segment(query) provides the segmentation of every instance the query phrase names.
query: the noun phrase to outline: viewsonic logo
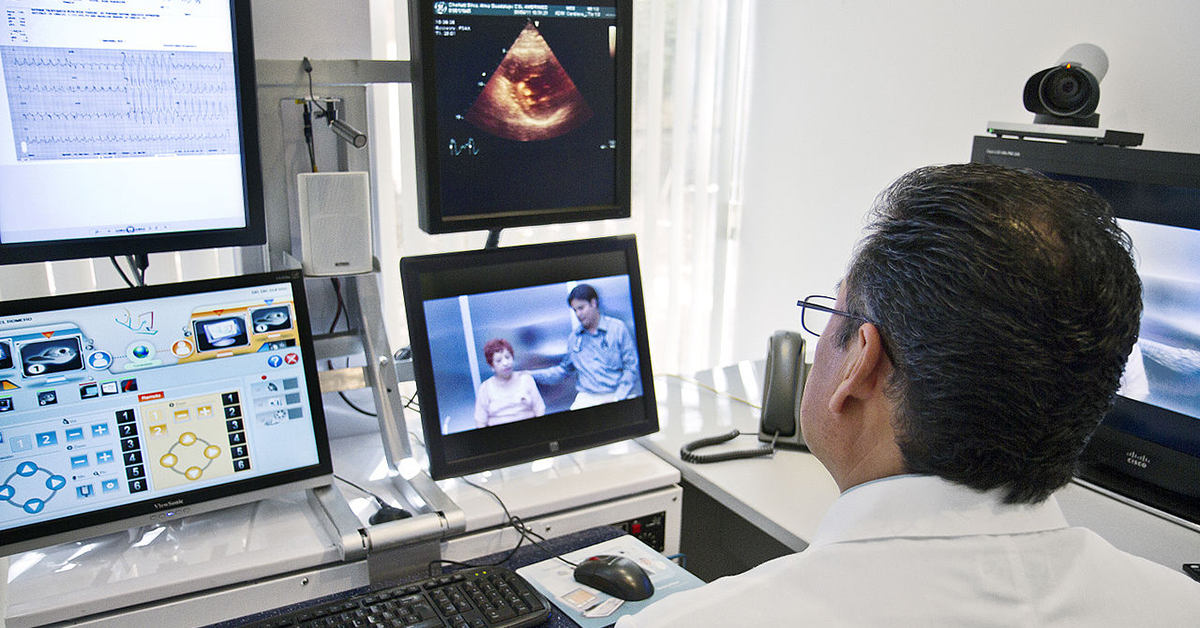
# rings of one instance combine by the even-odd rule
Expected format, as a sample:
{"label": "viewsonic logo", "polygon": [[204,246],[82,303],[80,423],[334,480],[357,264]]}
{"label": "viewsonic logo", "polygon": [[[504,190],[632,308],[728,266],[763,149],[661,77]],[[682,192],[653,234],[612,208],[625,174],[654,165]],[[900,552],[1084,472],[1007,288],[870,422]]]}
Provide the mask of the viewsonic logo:
{"label": "viewsonic logo", "polygon": [[166,502],[161,502],[154,505],[157,510],[161,510],[166,508],[170,508],[180,506],[184,504],[184,499],[177,499]]}
{"label": "viewsonic logo", "polygon": [[1143,454],[1139,454],[1135,451],[1132,450],[1126,453],[1126,462],[1131,465],[1144,469],[1148,467],[1150,463],[1150,458]]}

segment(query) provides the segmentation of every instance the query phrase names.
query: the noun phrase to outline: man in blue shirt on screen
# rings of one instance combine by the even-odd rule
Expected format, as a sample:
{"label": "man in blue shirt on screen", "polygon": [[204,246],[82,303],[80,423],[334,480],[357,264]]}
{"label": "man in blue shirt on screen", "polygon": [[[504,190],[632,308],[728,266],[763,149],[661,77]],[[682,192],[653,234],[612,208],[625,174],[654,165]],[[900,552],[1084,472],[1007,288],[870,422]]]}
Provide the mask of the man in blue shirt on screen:
{"label": "man in blue shirt on screen", "polygon": [[530,372],[540,385],[553,385],[562,381],[573,371],[577,376],[576,395],[570,409],[577,409],[625,399],[632,393],[638,380],[638,357],[633,336],[621,320],[603,314],[599,306],[599,295],[590,284],[579,284],[569,293],[567,301],[580,324],[568,338],[567,352],[559,365]]}

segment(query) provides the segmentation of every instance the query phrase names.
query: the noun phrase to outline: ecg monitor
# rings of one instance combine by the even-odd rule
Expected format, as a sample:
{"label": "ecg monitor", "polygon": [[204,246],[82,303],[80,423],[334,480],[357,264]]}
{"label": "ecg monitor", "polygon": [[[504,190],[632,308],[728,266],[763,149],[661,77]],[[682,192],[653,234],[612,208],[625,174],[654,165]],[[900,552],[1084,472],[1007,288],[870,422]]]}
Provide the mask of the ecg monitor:
{"label": "ecg monitor", "polygon": [[415,374],[431,476],[438,479],[509,466],[652,433],[658,424],[635,238],[628,236],[402,258],[401,270]]}
{"label": "ecg monitor", "polygon": [[420,228],[430,233],[499,229],[520,226],[628,217],[630,212],[632,53],[632,0],[604,0],[585,5],[413,0],[409,2]]}
{"label": "ecg monitor", "polygon": [[249,0],[91,0],[0,0],[0,161],[0,264],[263,244],[265,236],[250,9]]}
{"label": "ecg monitor", "polygon": [[86,294],[0,302],[0,554],[8,554],[239,504],[281,492],[329,484],[332,471],[309,331],[302,276],[296,271]]}

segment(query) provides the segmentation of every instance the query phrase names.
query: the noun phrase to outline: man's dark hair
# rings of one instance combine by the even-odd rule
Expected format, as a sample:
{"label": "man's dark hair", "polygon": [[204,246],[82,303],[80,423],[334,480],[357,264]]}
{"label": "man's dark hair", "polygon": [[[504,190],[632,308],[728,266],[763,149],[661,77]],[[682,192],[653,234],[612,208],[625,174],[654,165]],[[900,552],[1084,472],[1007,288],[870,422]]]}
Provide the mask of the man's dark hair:
{"label": "man's dark hair", "polygon": [[570,292],[567,299],[568,304],[577,299],[588,301],[598,301],[598,296],[597,292],[591,285],[582,283],[575,286]]}
{"label": "man's dark hair", "polygon": [[[876,322],[895,362],[887,391],[897,403],[897,441],[909,472],[936,475],[979,490],[1003,488],[1008,503],[1038,503],[1071,479],[1083,447],[1109,407],[1140,327],[1141,291],[1128,237],[1118,226],[1106,201],[1087,187],[1048,179],[1035,173],[979,164],[922,168],[900,178],[877,198],[867,235],[857,248],[845,280],[847,309]],[[844,346],[858,328],[844,320],[838,338]]]}

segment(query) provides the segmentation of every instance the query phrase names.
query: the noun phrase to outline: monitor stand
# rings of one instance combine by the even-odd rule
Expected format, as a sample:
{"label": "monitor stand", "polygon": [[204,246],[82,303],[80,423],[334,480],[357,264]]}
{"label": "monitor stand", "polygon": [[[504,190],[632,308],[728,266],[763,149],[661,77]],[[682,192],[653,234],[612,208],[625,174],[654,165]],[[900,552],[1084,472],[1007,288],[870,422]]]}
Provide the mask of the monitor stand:
{"label": "monitor stand", "polygon": [[367,553],[371,581],[402,575],[410,565],[426,565],[430,560],[440,558],[440,540],[466,531],[466,518],[462,511],[418,465],[412,463],[413,454],[403,410],[404,402],[399,390],[399,382],[413,380],[411,361],[398,359],[391,354],[383,322],[377,272],[342,277],[342,292],[352,331],[316,337],[314,345],[319,359],[331,359],[362,353],[366,366],[320,371],[320,386],[323,394],[369,387],[374,391],[376,415],[391,483],[411,507],[414,517],[368,526],[351,526],[358,518],[346,519],[345,500],[331,500],[325,493],[316,492],[316,500],[331,520],[344,522],[334,531],[344,547],[359,542]]}

